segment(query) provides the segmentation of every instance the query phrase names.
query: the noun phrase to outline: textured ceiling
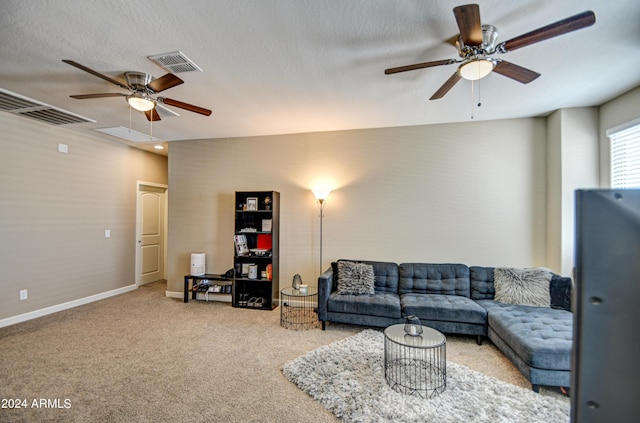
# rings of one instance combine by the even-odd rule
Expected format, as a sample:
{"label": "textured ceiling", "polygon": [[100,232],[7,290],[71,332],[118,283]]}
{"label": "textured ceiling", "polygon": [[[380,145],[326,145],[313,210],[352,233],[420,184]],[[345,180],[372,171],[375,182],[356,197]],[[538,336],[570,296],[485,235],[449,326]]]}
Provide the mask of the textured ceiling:
{"label": "textured ceiling", "polygon": [[[384,68],[457,57],[457,51],[449,41],[458,31],[452,9],[461,1],[387,0],[151,0],[28,0],[0,0],[0,87],[98,121],[65,125],[69,129],[115,140],[92,129],[122,125],[167,141],[444,123],[509,118],[544,115],[560,108],[591,106],[600,104],[640,84],[640,2],[636,0],[551,0],[479,1],[482,23],[496,25],[500,42],[586,10],[595,11],[596,25],[506,54],[499,57],[541,73],[541,77],[526,86],[494,73],[481,81],[472,100],[471,82],[462,80],[442,100],[427,100],[455,70],[455,64],[385,76]],[[60,61],[68,58],[117,79],[128,70],[147,72],[158,78],[167,72],[148,60],[146,56],[180,50],[204,71],[178,74],[186,83],[163,92],[164,96],[211,109],[214,113],[209,117],[174,108],[181,116],[165,118],[151,126],[141,113],[131,113],[123,98],[75,100],[68,95],[123,91],[116,86]],[[479,94],[482,106],[473,108]],[[137,144],[148,150],[151,144]]]}

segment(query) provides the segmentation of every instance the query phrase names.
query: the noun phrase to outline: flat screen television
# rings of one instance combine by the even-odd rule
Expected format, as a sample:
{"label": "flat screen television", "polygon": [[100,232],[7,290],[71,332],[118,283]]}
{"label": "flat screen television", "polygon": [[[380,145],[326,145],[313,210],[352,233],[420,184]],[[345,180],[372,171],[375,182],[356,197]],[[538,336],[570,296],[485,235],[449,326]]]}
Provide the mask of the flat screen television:
{"label": "flat screen television", "polygon": [[640,189],[600,189],[595,190],[579,190],[575,191],[576,231],[573,310],[574,314],[572,364],[571,408],[571,421],[575,423],[608,422],[640,422]]}

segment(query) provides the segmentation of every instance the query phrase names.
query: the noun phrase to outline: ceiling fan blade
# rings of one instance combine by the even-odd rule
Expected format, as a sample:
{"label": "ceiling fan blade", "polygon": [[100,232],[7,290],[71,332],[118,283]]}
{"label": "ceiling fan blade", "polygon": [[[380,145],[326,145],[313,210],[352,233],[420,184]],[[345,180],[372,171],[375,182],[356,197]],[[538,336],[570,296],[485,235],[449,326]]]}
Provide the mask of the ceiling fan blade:
{"label": "ceiling fan blade", "polygon": [[460,32],[461,37],[464,44],[470,46],[477,46],[481,45],[483,40],[482,31],[482,27],[480,17],[479,5],[475,4],[468,4],[470,5],[457,6],[453,10]]}
{"label": "ceiling fan blade", "polygon": [[148,89],[149,87],[153,92],[157,93],[181,84],[184,82],[183,80],[171,73],[168,73],[163,76],[150,82],[150,83],[146,85]]}
{"label": "ceiling fan blade", "polygon": [[78,99],[88,99],[99,98],[116,97],[127,96],[127,94],[119,93],[100,93],[96,94],[90,94],[74,95],[70,95],[71,98]]}
{"label": "ceiling fan blade", "polygon": [[448,92],[462,77],[456,72],[431,96],[430,100],[435,100],[444,97]]}
{"label": "ceiling fan blade", "polygon": [[146,116],[149,121],[160,121],[161,119],[155,107],[153,109],[144,112]]}
{"label": "ceiling fan blade", "polygon": [[160,116],[169,117],[179,117],[180,115],[172,109],[169,108],[165,106],[159,101],[157,102],[156,103],[156,110]]}
{"label": "ceiling fan blade", "polygon": [[159,97],[158,100],[165,104],[176,107],[186,110],[204,115],[209,116],[211,115],[212,111],[204,108],[193,105],[169,98]]}
{"label": "ceiling fan blade", "polygon": [[593,25],[596,20],[595,15],[593,11],[586,11],[581,13],[537,29],[506,41],[500,44],[496,49],[500,52],[506,52],[511,51],[539,42]]}
{"label": "ceiling fan blade", "polygon": [[124,89],[129,89],[129,87],[121,82],[106,75],[100,73],[96,71],[78,63],[74,61],[64,59],[63,62],[82,70],[109,82],[118,86]]}
{"label": "ceiling fan blade", "polygon": [[515,80],[524,84],[530,83],[541,75],[541,74],[515,64],[508,62],[500,60],[496,65],[492,71],[502,75]]}
{"label": "ceiling fan blade", "polygon": [[384,72],[386,75],[391,74],[407,71],[426,68],[436,66],[454,64],[456,61],[452,59],[448,59],[444,60],[433,61],[404,66],[386,69]]}

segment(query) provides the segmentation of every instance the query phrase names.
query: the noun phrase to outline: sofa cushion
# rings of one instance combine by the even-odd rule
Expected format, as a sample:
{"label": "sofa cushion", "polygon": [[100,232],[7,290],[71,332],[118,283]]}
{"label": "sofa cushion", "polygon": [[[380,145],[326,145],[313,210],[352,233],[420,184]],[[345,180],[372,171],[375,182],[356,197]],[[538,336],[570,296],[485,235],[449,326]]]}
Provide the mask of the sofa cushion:
{"label": "sofa cushion", "polygon": [[478,324],[487,324],[487,313],[485,309],[469,298],[461,296],[433,294],[429,295],[410,293],[400,295],[400,302],[404,315],[414,315],[423,320],[439,321],[458,322]]}
{"label": "sofa cushion", "polygon": [[469,269],[466,265],[460,264],[437,264],[415,263],[404,263],[399,265],[400,279],[399,294],[406,294],[412,293],[421,294],[430,294],[457,295],[470,298],[470,288]]}
{"label": "sofa cushion", "polygon": [[375,277],[374,288],[376,293],[387,292],[398,294],[398,283],[399,279],[398,266],[396,263],[388,262],[369,261],[361,260],[349,260],[341,259],[336,262],[331,263],[333,272],[334,282],[333,290],[337,289],[337,285],[339,281],[338,263],[342,261],[347,261],[372,265]]}
{"label": "sofa cushion", "polygon": [[537,307],[522,305],[512,305],[490,300],[479,300],[478,303],[487,310],[489,327],[530,367],[551,370],[571,370],[571,359],[573,318],[572,313],[564,310],[553,309],[546,307]]}
{"label": "sofa cushion", "polygon": [[375,280],[373,266],[367,264],[350,262],[348,261],[340,261],[338,265],[339,280],[337,286],[337,292],[344,295],[348,294],[358,295],[362,294],[374,294],[374,284]]}
{"label": "sofa cushion", "polygon": [[494,299],[495,292],[494,281],[494,268],[490,267],[470,266],[470,281],[471,297],[473,300],[490,299]]}
{"label": "sofa cushion", "polygon": [[542,307],[550,307],[550,281],[553,274],[550,270],[542,268],[527,268],[523,269],[515,268],[495,268],[494,273],[495,300],[503,303],[528,305]]}
{"label": "sofa cushion", "polygon": [[327,306],[328,312],[347,313],[351,314],[370,315],[394,318],[401,318],[400,300],[397,294],[385,292],[380,292],[370,295],[341,295],[335,291],[329,295]]}

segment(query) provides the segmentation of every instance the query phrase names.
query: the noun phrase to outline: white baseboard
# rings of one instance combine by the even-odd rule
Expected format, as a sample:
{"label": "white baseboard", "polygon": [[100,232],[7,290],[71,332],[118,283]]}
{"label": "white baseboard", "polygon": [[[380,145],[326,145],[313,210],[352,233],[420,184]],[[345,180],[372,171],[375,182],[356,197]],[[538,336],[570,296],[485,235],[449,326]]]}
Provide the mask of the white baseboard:
{"label": "white baseboard", "polygon": [[183,292],[171,291],[165,291],[165,296],[171,298],[175,298],[182,299],[184,298],[184,294]]}
{"label": "white baseboard", "polygon": [[135,284],[131,285],[83,298],[48,307],[30,312],[7,318],[0,320],[0,328],[23,322],[51,314],[100,300],[132,291],[138,288]]}

